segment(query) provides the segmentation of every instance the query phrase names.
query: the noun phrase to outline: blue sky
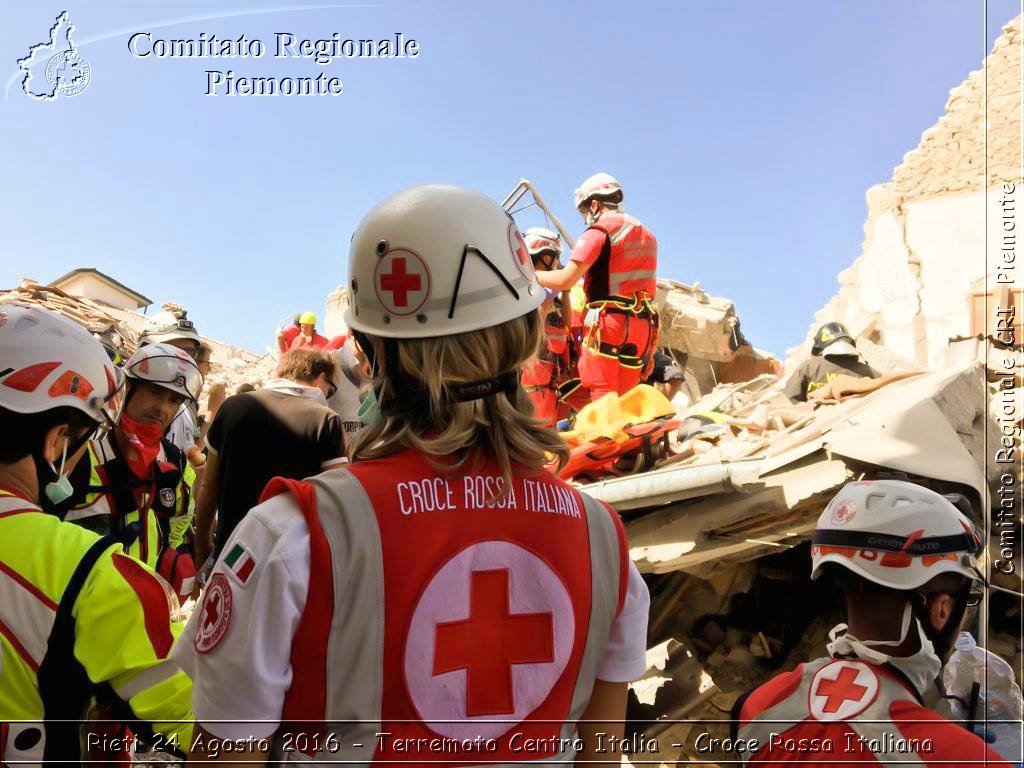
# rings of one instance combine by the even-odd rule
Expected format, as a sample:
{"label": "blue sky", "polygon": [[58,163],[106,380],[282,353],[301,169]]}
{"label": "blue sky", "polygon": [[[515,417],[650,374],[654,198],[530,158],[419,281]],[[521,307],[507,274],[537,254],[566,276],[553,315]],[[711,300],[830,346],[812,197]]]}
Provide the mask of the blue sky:
{"label": "blue sky", "polygon": [[[11,287],[25,274],[46,282],[77,266],[95,266],[153,299],[183,302],[203,334],[261,350],[284,314],[308,308],[321,312],[325,295],[345,279],[349,238],[360,217],[377,201],[403,187],[426,182],[468,184],[501,200],[522,175],[531,179],[575,235],[582,226],[571,205],[572,187],[596,170],[609,171],[624,183],[628,210],[646,222],[660,240],[661,273],[735,300],[745,333],[755,345],[779,354],[802,339],[815,311],[835,292],[837,274],[860,253],[867,187],[883,181],[944,110],[948,91],[978,66],[1005,22],[1021,10],[1019,1],[989,0],[986,30],[982,3],[965,0],[808,0],[685,2],[385,1],[370,6],[301,10],[287,3],[224,2],[204,6],[23,3],[0,15],[0,67],[5,85],[30,45],[43,41],[59,10],[69,9],[80,53],[91,63],[92,82],[83,94],[46,103],[27,98],[17,83],[0,103],[0,287]],[[384,38],[399,31],[420,42],[418,59],[341,60],[323,68],[309,59],[274,59],[274,32],[312,38]],[[272,49],[261,59],[133,59],[126,46],[132,31],[164,38],[258,36]],[[204,96],[208,68],[249,76],[338,76],[345,84],[339,97],[275,98]],[[234,14],[274,7],[282,11],[156,26],[191,17]]]}

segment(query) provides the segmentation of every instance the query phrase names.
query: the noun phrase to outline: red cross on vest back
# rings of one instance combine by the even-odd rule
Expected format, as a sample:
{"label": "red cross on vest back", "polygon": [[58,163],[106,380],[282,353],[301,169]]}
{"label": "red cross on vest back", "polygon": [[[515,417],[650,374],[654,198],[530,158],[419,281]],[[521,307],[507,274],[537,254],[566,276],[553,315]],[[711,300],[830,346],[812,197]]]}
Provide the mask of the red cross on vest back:
{"label": "red cross on vest back", "polygon": [[827,713],[835,713],[847,701],[859,701],[867,693],[868,688],[855,682],[858,676],[857,670],[850,667],[844,667],[833,681],[822,679],[819,684],[816,695],[828,698],[821,711]]}
{"label": "red cross on vest back", "polygon": [[421,290],[422,282],[420,275],[406,273],[406,257],[394,257],[392,265],[392,272],[381,276],[380,281],[382,290],[391,292],[394,305],[398,307],[408,307],[408,293]]}
{"label": "red cross on vest back", "polygon": [[467,669],[467,716],[510,714],[514,712],[512,665],[518,664],[551,662],[554,658],[552,617],[551,613],[512,614],[509,605],[509,570],[473,571],[471,582],[470,612],[466,620],[437,624],[433,676],[461,669]]}

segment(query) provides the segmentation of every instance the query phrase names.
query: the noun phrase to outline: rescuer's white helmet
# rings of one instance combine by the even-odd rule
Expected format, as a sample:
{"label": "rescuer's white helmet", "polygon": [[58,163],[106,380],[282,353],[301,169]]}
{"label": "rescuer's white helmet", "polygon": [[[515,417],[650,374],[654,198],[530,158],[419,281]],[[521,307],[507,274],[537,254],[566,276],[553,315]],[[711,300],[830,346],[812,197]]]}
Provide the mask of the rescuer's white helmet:
{"label": "rescuer's white helmet", "polygon": [[524,237],[527,249],[531,257],[536,257],[546,252],[551,252],[557,255],[561,255],[563,247],[558,233],[550,229],[543,227],[533,227],[526,230]]}
{"label": "rescuer's white helmet", "polygon": [[622,186],[615,178],[605,172],[599,172],[584,180],[574,192],[574,205],[578,210],[593,197],[612,197],[617,195],[618,199],[613,198],[611,202],[621,202],[622,196]]}
{"label": "rescuer's white helmet", "polygon": [[819,577],[825,564],[831,563],[847,569],[872,582],[898,590],[915,590],[941,573],[956,573],[973,580],[983,580],[975,556],[981,549],[981,540],[972,522],[944,496],[914,483],[896,480],[854,481],[843,487],[820,515],[812,540],[812,580]]}
{"label": "rescuer's white helmet", "polygon": [[139,345],[168,342],[179,340],[190,340],[201,344],[201,340],[192,321],[183,316],[177,317],[169,311],[164,311],[155,316],[145,327],[140,335],[139,340]]}
{"label": "rescuer's white helmet", "polygon": [[351,329],[383,338],[424,338],[457,334],[497,325],[535,310],[543,301],[546,294],[536,281],[532,261],[524,241],[511,217],[493,199],[468,188],[445,185],[424,185],[404,190],[381,202],[364,217],[353,236],[349,256],[349,284],[352,300],[343,318]]}
{"label": "rescuer's white helmet", "polygon": [[131,379],[146,381],[182,395],[191,401],[196,401],[201,391],[203,379],[194,359],[181,349],[168,343],[153,343],[139,348],[125,365],[125,374]]}
{"label": "rescuer's white helmet", "polygon": [[64,406],[79,410],[95,422],[112,424],[117,418],[117,395],[123,384],[123,377],[110,360],[103,346],[85,328],[58,314],[38,307],[15,304],[0,305],[0,406],[18,413],[39,413]]}

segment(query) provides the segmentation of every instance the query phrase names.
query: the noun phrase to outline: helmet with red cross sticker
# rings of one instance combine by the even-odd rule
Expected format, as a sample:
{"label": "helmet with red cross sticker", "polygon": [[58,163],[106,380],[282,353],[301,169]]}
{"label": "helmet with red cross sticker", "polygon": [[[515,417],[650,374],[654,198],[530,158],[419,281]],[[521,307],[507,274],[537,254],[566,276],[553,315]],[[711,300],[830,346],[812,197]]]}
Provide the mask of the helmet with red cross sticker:
{"label": "helmet with red cross sticker", "polygon": [[514,221],[493,199],[471,189],[445,185],[425,185],[404,190],[381,202],[366,215],[352,237],[349,260],[349,283],[352,299],[344,319],[351,329],[384,338],[426,338],[463,333],[500,324],[533,311],[542,303],[546,292],[537,284],[530,255]]}
{"label": "helmet with red cross sticker", "polygon": [[884,479],[847,483],[820,514],[812,540],[812,579],[818,578],[824,566],[830,564],[844,568],[872,582],[897,590],[916,590],[940,573],[955,573],[974,581],[983,580],[975,557],[981,549],[981,540],[971,520],[946,497],[919,485],[901,480]]}

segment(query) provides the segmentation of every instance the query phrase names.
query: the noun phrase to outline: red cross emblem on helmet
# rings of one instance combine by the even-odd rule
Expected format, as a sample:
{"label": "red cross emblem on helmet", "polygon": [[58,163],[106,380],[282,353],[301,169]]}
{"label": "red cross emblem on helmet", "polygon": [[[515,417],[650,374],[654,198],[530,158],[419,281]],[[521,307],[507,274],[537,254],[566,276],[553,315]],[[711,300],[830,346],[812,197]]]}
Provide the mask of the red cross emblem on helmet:
{"label": "red cross emblem on helmet", "polygon": [[399,316],[406,316],[417,312],[426,302],[430,293],[430,273],[425,261],[416,253],[408,249],[393,249],[384,254],[378,261],[375,271],[374,280],[377,297],[384,308],[391,314]]}
{"label": "red cross emblem on helmet", "polygon": [[509,246],[513,261],[520,274],[528,280],[533,280],[533,266],[529,251],[523,238],[517,227],[510,223],[508,232]]}
{"label": "red cross emblem on helmet", "polygon": [[562,580],[544,561],[520,546],[504,541],[487,541],[468,546],[439,569],[427,585],[415,609],[406,638],[404,669],[410,697],[422,720],[432,731],[453,738],[495,738],[512,728],[545,701],[564,671],[573,647],[575,624],[572,602]]}
{"label": "red cross emblem on helmet", "polygon": [[811,682],[808,705],[810,714],[819,721],[835,721],[848,719],[861,713],[875,701],[879,688],[879,682],[875,673],[866,665],[860,662],[843,660],[831,663],[816,672]]}

